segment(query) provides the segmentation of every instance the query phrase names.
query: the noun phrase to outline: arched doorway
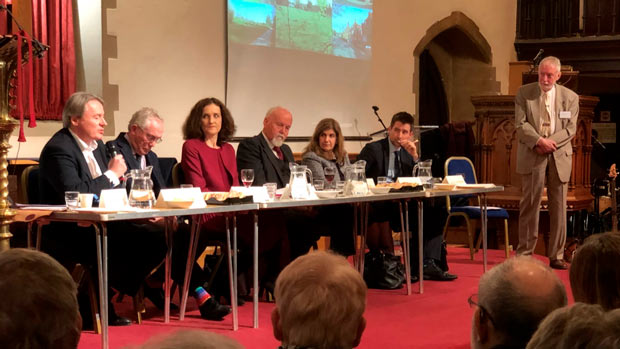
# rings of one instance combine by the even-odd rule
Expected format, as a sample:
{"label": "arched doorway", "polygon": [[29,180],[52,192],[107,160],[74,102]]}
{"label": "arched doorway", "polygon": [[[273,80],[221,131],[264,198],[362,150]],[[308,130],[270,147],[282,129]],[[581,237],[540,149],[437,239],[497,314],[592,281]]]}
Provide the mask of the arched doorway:
{"label": "arched doorway", "polygon": [[474,22],[461,12],[453,12],[450,16],[438,21],[429,28],[426,34],[420,41],[414,51],[415,72],[414,81],[414,91],[418,99],[418,115],[421,125],[441,125],[447,122],[468,121],[474,121],[474,108],[470,100],[472,95],[498,94],[500,90],[500,83],[496,81],[495,68],[491,65],[492,59],[491,47],[482,35]]}

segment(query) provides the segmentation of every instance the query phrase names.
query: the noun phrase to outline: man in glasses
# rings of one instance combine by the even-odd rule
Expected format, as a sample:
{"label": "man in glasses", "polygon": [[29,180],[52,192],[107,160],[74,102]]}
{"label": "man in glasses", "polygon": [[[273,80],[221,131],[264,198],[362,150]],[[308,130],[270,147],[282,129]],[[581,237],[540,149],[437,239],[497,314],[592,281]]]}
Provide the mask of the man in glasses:
{"label": "man in glasses", "polygon": [[127,132],[121,132],[115,140],[108,142],[108,148],[110,143],[114,144],[119,154],[123,154],[128,170],[135,169],[144,169],[148,166],[152,166],[151,178],[153,182],[153,191],[158,196],[160,189],[167,187],[166,186],[165,180],[160,168],[158,157],[152,150],[155,145],[161,142],[164,130],[164,122],[154,109],[145,107],[134,113],[129,122]]}
{"label": "man in glasses", "polygon": [[541,262],[529,256],[518,256],[507,260],[491,269],[480,278],[478,294],[470,297],[469,302],[475,309],[472,320],[471,339],[471,348],[524,348],[542,320],[555,309],[563,307],[567,304],[567,297],[565,288],[558,276],[547,266]]}

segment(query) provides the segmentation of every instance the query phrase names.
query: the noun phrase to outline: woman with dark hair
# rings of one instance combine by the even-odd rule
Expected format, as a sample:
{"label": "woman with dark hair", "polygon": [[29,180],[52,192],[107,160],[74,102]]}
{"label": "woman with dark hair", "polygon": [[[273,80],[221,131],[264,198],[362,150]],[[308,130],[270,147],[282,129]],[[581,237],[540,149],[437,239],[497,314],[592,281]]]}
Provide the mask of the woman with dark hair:
{"label": "woman with dark hair", "polygon": [[[328,182],[335,182],[344,179],[345,166],[350,166],[348,155],[344,148],[344,138],[339,123],[331,118],[326,118],[318,122],[309,144],[302,153],[302,164],[306,165],[312,172],[314,179],[326,180],[326,169],[331,169],[333,176]],[[330,237],[330,248],[343,256],[355,254],[353,228],[353,207],[347,204],[318,207],[319,221],[328,223],[322,230],[328,232]]]}
{"label": "woman with dark hair", "polygon": [[610,310],[620,308],[620,256],[620,233],[606,233],[593,235],[587,238],[582,246],[578,248],[577,252],[570,267],[570,282],[573,295],[575,302],[581,302],[600,305],[606,310]]}
{"label": "woman with dark hair", "polygon": [[235,133],[235,124],[230,112],[222,102],[216,98],[211,97],[200,100],[193,107],[183,125],[183,134],[186,141],[183,145],[181,163],[186,181],[196,187],[200,187],[202,191],[229,191],[231,186],[239,186],[235,154],[234,148],[226,141]]}

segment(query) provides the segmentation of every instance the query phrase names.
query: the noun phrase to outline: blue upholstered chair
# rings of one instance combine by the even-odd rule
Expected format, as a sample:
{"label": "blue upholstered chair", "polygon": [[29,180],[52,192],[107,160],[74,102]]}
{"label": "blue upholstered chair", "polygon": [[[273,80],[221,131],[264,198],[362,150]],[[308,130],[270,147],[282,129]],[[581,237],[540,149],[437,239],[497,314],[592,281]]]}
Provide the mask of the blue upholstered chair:
{"label": "blue upholstered chair", "polygon": [[[480,201],[476,200],[478,206],[456,204],[455,201],[471,201],[469,196],[455,196],[451,197],[447,197],[447,209],[449,214],[444,227],[444,239],[447,235],[447,232],[452,218],[458,217],[462,217],[466,223],[468,236],[468,242],[470,250],[470,259],[474,260],[474,254],[480,247],[482,237],[481,233],[478,239],[476,248],[474,253],[473,240],[477,226],[481,216]],[[477,183],[476,174],[473,163],[466,157],[455,156],[447,159],[445,163],[445,175],[463,175],[466,183],[471,184]],[[504,223],[505,249],[506,258],[509,258],[508,212],[502,208],[489,208],[487,211],[487,217],[489,220],[493,219],[497,220],[501,219]]]}

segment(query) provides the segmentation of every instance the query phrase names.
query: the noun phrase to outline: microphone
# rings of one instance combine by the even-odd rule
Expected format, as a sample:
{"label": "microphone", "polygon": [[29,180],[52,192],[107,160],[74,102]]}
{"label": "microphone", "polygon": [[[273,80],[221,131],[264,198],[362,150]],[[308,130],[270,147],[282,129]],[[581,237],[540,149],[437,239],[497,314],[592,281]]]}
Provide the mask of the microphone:
{"label": "microphone", "polygon": [[536,55],[533,59],[532,62],[535,64],[533,65],[538,65],[538,61],[539,62],[541,58],[543,53],[544,53],[544,49],[540,49]]}
{"label": "microphone", "polygon": [[108,155],[112,158],[119,154],[119,153],[115,144],[111,142],[110,142],[106,144],[106,147]]}
{"label": "microphone", "polygon": [[379,109],[380,108],[376,106],[372,106],[373,111],[376,116],[377,116],[378,120],[382,126],[385,132],[386,130],[387,132],[387,128],[383,122],[381,118],[377,112]]}

